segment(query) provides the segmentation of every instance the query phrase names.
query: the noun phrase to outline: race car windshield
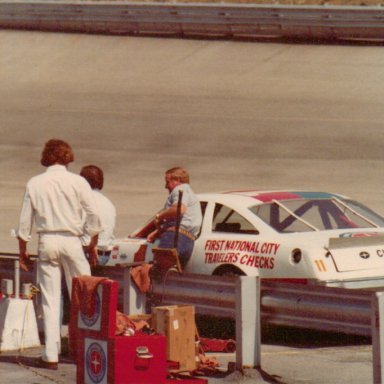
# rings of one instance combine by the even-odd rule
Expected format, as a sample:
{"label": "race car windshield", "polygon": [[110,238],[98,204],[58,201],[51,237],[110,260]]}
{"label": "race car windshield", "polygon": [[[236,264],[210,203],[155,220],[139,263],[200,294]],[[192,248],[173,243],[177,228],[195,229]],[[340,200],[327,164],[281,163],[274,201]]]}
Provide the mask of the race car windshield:
{"label": "race car windshield", "polygon": [[272,201],[264,204],[252,206],[250,210],[277,231],[283,233],[302,232],[328,230],[362,228],[371,228],[384,227],[384,219],[374,212],[358,202],[336,198],[331,198],[327,199],[296,199],[281,201]]}

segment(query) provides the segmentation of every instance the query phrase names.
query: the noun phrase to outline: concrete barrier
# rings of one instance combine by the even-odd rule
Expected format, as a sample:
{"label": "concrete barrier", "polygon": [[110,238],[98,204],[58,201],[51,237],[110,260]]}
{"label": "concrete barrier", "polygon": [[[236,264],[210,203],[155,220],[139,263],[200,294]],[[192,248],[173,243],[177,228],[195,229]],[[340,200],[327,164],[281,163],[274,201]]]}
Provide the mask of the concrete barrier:
{"label": "concrete barrier", "polygon": [[315,6],[206,3],[157,3],[85,1],[0,1],[0,28],[56,31],[117,34],[189,36],[257,39],[261,38],[276,39],[280,38],[297,39],[320,39],[384,41],[384,9],[379,6]]}

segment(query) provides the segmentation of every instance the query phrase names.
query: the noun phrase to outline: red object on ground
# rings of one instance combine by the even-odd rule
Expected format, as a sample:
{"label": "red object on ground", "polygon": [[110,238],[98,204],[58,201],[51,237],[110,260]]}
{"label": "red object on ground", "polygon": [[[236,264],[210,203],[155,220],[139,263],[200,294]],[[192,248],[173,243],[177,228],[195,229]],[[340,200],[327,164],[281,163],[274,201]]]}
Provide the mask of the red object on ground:
{"label": "red object on ground", "polygon": [[173,384],[171,383],[178,384],[208,384],[208,380],[206,379],[198,378],[184,374],[176,374],[172,377],[167,379],[167,384]]}
{"label": "red object on ground", "polygon": [[200,341],[201,346],[204,352],[224,352],[231,353],[235,352],[236,348],[236,343],[234,340],[230,339],[226,340],[218,339],[212,339],[200,337],[199,339]]}
{"label": "red object on ground", "polygon": [[208,380],[199,378],[189,377],[191,378],[186,378],[182,379],[178,378],[179,379],[167,379],[167,384],[173,384],[171,383],[178,384],[208,384]]}

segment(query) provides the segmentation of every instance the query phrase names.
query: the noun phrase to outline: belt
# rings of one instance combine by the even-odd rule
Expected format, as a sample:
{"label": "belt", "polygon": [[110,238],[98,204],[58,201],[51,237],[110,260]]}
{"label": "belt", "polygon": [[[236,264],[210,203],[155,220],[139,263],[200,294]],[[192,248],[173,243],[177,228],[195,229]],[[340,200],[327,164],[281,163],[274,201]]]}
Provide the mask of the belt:
{"label": "belt", "polygon": [[[102,250],[99,250],[98,248],[97,253],[100,256],[110,256],[111,252],[111,250],[106,251]],[[83,246],[83,250],[86,255],[88,255],[88,248],[87,246]]]}
{"label": "belt", "polygon": [[55,236],[56,235],[70,237],[78,237],[80,236],[76,235],[69,231],[42,231],[38,233],[40,237],[41,236],[51,235]]}
{"label": "belt", "polygon": [[[196,236],[195,236],[190,232],[182,228],[179,228],[179,233],[185,236],[194,241],[196,240]],[[167,228],[166,231],[170,231],[175,232],[176,230],[176,228],[174,227],[169,227],[171,228]]]}

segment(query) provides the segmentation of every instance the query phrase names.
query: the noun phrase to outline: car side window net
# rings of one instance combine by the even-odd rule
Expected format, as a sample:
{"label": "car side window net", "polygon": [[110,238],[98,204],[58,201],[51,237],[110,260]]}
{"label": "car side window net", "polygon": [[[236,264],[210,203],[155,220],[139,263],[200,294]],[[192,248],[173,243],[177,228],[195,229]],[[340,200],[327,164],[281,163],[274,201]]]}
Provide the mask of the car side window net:
{"label": "car side window net", "polygon": [[384,220],[378,215],[373,216],[372,211],[365,207],[349,201],[332,198],[330,199],[295,199],[283,201],[274,201],[264,204],[254,206],[250,208],[251,211],[277,231],[282,233],[303,232],[323,230],[363,228],[370,228],[384,226]]}
{"label": "car side window net", "polygon": [[234,233],[241,234],[250,234],[254,235],[259,233],[251,223],[236,211],[233,209],[221,204],[215,204],[215,208],[213,217],[212,230],[214,232]]}

